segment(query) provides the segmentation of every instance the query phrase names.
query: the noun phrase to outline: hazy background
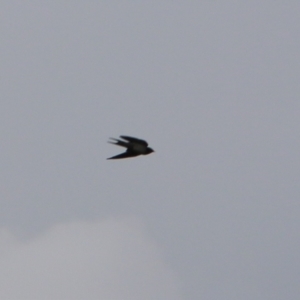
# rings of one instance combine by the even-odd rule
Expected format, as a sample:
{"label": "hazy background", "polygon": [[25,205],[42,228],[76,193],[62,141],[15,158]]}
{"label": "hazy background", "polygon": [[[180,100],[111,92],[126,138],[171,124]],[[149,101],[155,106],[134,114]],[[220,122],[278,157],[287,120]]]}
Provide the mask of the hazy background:
{"label": "hazy background", "polygon": [[[239,300],[298,299],[300,292],[300,162],[299,158],[300,148],[300,36],[299,1],[2,1],[0,5],[1,22],[0,31],[1,36],[0,177],[0,299],[107,299],[118,300],[171,299]],[[108,162],[106,158],[122,152],[122,148],[107,144],[107,139],[123,134],[146,139],[156,152],[148,156]]]}

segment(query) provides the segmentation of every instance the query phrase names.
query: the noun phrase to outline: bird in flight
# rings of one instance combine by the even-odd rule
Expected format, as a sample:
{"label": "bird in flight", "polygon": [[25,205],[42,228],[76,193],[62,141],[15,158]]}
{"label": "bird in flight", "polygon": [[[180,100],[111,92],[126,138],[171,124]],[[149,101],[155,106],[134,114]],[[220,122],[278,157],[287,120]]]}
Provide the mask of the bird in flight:
{"label": "bird in flight", "polygon": [[148,143],[144,140],[128,136],[123,136],[123,135],[119,137],[124,140],[122,140],[113,138],[109,138],[112,140],[107,142],[109,142],[109,143],[127,148],[126,152],[120,154],[112,157],[106,159],[119,159],[133,157],[141,155],[147,155],[155,151],[152,148],[148,147]]}

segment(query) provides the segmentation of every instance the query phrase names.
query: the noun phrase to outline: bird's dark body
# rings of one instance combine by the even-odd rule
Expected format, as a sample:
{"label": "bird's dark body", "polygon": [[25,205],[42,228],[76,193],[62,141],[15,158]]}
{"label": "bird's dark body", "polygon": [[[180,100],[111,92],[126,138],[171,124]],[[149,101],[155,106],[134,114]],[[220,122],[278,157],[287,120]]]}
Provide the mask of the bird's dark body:
{"label": "bird's dark body", "polygon": [[146,155],[151,153],[155,151],[149,147],[148,148],[148,143],[144,140],[143,140],[128,136],[120,136],[121,139],[124,139],[122,140],[113,138],[112,137],[110,142],[109,140],[109,143],[127,148],[127,151],[118,155],[108,158],[109,159],[120,159],[124,158],[135,157],[141,155]]}

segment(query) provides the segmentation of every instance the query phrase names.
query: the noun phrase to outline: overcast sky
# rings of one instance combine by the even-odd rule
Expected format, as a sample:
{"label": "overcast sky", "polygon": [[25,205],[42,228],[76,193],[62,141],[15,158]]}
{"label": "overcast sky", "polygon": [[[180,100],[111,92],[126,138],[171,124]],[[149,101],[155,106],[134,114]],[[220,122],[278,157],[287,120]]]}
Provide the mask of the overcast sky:
{"label": "overcast sky", "polygon": [[[23,1],[3,0],[0,5],[1,17],[1,35],[0,184],[0,298],[6,300],[60,300],[65,299],[148,300],[235,300],[298,299],[300,292],[300,120],[300,37],[299,1],[60,1]],[[123,134],[146,139],[155,151],[152,155],[110,162],[105,158],[121,153],[123,149],[107,143],[108,137],[117,137]]]}

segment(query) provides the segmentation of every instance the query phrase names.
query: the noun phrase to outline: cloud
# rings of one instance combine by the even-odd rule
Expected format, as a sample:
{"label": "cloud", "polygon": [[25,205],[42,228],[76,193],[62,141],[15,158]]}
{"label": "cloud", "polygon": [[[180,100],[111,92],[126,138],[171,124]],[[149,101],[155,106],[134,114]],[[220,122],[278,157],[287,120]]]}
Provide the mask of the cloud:
{"label": "cloud", "polygon": [[117,219],[111,218],[101,222],[78,222],[56,225],[42,235],[25,243],[19,241],[6,229],[0,229],[0,299],[52,299],[126,299],[130,300],[139,299],[180,299],[177,277],[164,262],[159,246],[148,236],[142,225],[138,220],[130,218]]}

